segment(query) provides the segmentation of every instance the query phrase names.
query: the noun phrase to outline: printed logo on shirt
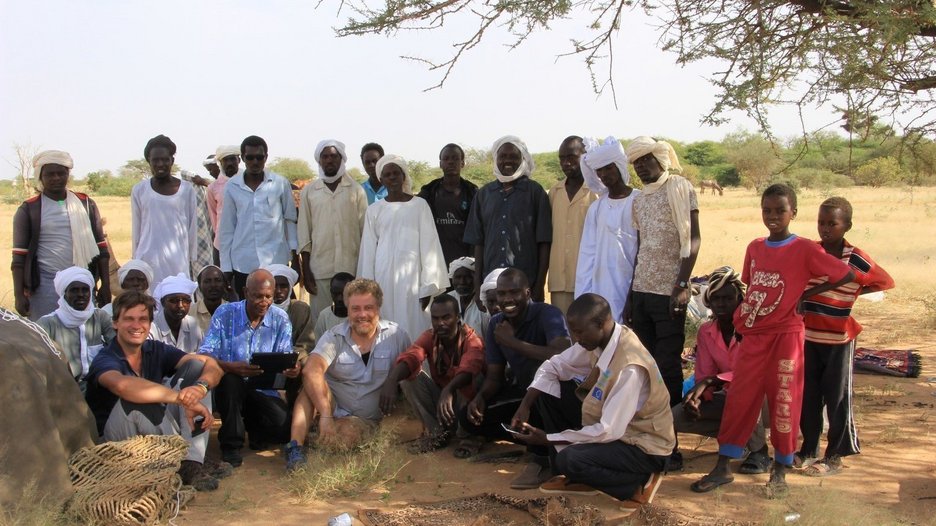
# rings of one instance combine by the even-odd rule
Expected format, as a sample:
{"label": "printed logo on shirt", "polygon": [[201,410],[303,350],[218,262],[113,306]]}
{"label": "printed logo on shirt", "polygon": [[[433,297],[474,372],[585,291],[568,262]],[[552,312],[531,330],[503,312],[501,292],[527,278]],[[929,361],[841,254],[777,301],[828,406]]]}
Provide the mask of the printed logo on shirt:
{"label": "printed logo on shirt", "polygon": [[603,390],[600,388],[596,386],[592,391],[592,395],[596,400],[601,401],[603,397]]}
{"label": "printed logo on shirt", "polygon": [[[785,284],[779,272],[767,272],[754,270],[756,263],[753,257],[750,264],[752,277],[747,296],[741,306],[741,313],[744,320],[744,326],[749,328],[753,326],[757,318],[769,315],[778,307],[783,297],[785,289]],[[768,295],[769,289],[779,289],[779,293],[773,302],[765,306],[768,301]]]}
{"label": "printed logo on shirt", "polygon": [[592,396],[597,400],[601,401],[603,397],[604,390],[608,383],[610,379],[611,373],[611,369],[606,369],[601,372],[601,374],[596,382],[594,389],[592,391]]}
{"label": "printed logo on shirt", "polygon": [[793,432],[791,408],[791,404],[793,401],[793,394],[792,390],[796,360],[782,359],[777,362],[777,373],[778,387],[776,397],[776,409],[774,417],[775,423],[774,429],[779,433],[789,433]]}
{"label": "printed logo on shirt", "polygon": [[446,217],[440,217],[436,218],[436,223],[440,225],[462,225],[466,223],[459,219],[450,212],[446,212]]}

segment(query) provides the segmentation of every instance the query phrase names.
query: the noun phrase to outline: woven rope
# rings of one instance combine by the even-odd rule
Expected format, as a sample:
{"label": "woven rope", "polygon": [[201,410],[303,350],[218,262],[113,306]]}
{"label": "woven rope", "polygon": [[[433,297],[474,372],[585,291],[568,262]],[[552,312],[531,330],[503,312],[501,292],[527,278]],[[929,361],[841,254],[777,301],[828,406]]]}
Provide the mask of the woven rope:
{"label": "woven rope", "polygon": [[73,455],[69,461],[70,474],[75,491],[67,506],[68,514],[81,523],[116,525],[149,525],[164,521],[175,509],[176,494],[181,482],[177,473],[181,462],[187,453],[188,445],[180,436],[161,436],[152,435],[135,437],[126,441],[105,443],[94,447],[81,449]]}

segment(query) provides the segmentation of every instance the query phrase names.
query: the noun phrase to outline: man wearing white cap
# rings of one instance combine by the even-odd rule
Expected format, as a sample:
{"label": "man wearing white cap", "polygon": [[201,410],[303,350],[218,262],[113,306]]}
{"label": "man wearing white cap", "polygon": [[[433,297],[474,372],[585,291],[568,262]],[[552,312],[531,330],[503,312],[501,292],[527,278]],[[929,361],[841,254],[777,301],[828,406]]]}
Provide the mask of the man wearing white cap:
{"label": "man wearing white cap", "polygon": [[168,277],[158,284],[153,295],[157,303],[160,307],[151,326],[150,335],[153,339],[159,341],[188,353],[193,353],[197,351],[203,337],[203,333],[195,316],[189,313],[197,283],[189,279],[183,273],[175,276]]}
{"label": "man wearing white cap", "polygon": [[330,292],[330,280],[335,274],[343,272],[355,274],[357,266],[365,212],[368,202],[364,189],[347,174],[345,166],[347,159],[344,143],[327,138],[316,145],[315,156],[319,169],[319,176],[304,187],[300,195],[298,226],[298,245],[302,260],[303,276],[303,285],[310,295],[309,302],[312,312],[316,314],[332,305],[333,299]]}
{"label": "man wearing white cap", "polygon": [[304,362],[308,354],[315,346],[315,335],[314,331],[315,321],[312,310],[308,304],[300,300],[291,298],[293,290],[299,279],[298,273],[287,265],[275,264],[264,267],[274,276],[275,284],[273,299],[274,305],[287,313],[292,327],[292,343],[294,352],[298,353],[300,362]]}
{"label": "man wearing white cap", "polygon": [[586,216],[590,206],[598,197],[584,182],[580,160],[585,151],[581,136],[568,136],[561,144],[558,151],[560,167],[566,178],[559,181],[549,190],[548,195],[551,209],[553,233],[549,259],[548,288],[550,295],[550,303],[565,313],[574,299],[577,260],[582,239]]}
{"label": "man wearing white cap", "polygon": [[207,186],[206,202],[209,216],[214,234],[213,246],[214,250],[214,264],[218,265],[220,261],[219,251],[220,247],[219,224],[223,203],[224,189],[229,179],[239,173],[240,157],[240,150],[238,145],[224,145],[218,147],[213,159],[219,164],[221,169],[213,181]]}
{"label": "man wearing white cap", "polygon": [[114,338],[115,334],[110,317],[100,309],[95,308],[92,301],[93,277],[87,269],[74,266],[57,272],[54,282],[54,287],[59,296],[57,309],[39,319],[36,323],[44,329],[51,339],[57,343],[64,354],[72,375],[77,380],[82,391],[86,388],[85,379],[91,362],[98,352]]}
{"label": "man wearing white cap", "polygon": [[41,193],[29,198],[22,203],[14,215],[12,264],[13,290],[16,312],[34,321],[56,309],[59,296],[54,289],[53,282],[57,272],[73,266],[87,268],[103,279],[97,293],[97,305],[103,305],[111,301],[110,285],[107,279],[109,255],[99,212],[96,203],[86,195],[69,191],[67,185],[73,161],[68,152],[49,150],[38,153],[33,160],[33,166],[41,187]]}
{"label": "man wearing white cap", "polygon": [[406,330],[407,335],[421,335],[430,325],[429,313],[425,312],[431,298],[444,292],[449,285],[441,245],[427,201],[405,192],[408,166],[402,157],[388,153],[377,162],[377,172],[388,191],[387,197],[368,207],[366,214],[357,274],[358,278],[373,279],[382,287],[384,295],[382,316],[397,323]]}
{"label": "man wearing white cap", "polygon": [[638,246],[637,231],[633,223],[633,203],[640,191],[632,189],[629,185],[628,161],[623,148],[617,138],[609,137],[600,145],[593,139],[586,140],[587,153],[581,158],[581,169],[586,183],[600,198],[588,208],[579,252],[575,280],[575,298],[587,293],[597,294],[606,299],[611,308],[612,317],[616,323],[624,323],[624,313],[631,284]]}
{"label": "man wearing white cap", "polygon": [[[117,272],[118,282],[121,292],[131,290],[142,292],[150,294],[150,287],[153,282],[153,270],[146,262],[141,260],[131,259],[120,266]],[[109,316],[113,316],[113,303],[108,303],[101,308]]]}
{"label": "man wearing white cap", "polygon": [[475,271],[475,260],[471,257],[462,257],[454,260],[449,264],[449,278],[454,289],[448,293],[458,300],[458,313],[461,320],[472,328],[482,338],[491,314],[481,310],[476,294],[477,288],[474,283]]}
{"label": "man wearing white cap", "polygon": [[477,263],[475,280],[476,286],[480,286],[482,277],[494,269],[504,267],[514,267],[520,269],[529,279],[533,301],[544,302],[546,277],[549,266],[549,252],[552,239],[551,212],[547,194],[540,184],[529,178],[536,165],[524,142],[513,136],[506,136],[497,140],[493,146],[495,180],[483,186],[474,197],[465,232],[464,241],[474,246],[474,256]]}

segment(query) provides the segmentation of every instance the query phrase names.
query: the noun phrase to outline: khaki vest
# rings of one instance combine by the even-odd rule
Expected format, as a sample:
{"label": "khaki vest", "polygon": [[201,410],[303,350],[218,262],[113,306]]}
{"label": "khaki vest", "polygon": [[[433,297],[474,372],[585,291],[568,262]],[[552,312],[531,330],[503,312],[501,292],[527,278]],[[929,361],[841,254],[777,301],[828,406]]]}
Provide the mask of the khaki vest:
{"label": "khaki vest", "polygon": [[626,327],[622,326],[619,342],[607,369],[603,371],[593,370],[589,378],[583,385],[587,385],[597,375],[597,379],[584,398],[582,408],[582,426],[592,425],[600,421],[606,396],[612,389],[621,371],[630,365],[636,365],[646,369],[649,380],[649,395],[643,406],[639,409],[627,427],[624,435],[620,440],[625,443],[635,445],[647,454],[665,456],[670,455],[675,445],[675,435],[669,395],[654,359],[642,345],[634,332]]}

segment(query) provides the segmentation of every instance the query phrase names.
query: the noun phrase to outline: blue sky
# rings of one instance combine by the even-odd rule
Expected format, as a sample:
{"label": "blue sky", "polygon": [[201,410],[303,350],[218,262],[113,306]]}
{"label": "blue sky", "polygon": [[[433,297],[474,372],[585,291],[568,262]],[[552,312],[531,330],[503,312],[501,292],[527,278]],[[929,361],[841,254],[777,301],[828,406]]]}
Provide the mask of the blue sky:
{"label": "blue sky", "polygon": [[[509,35],[501,28],[464,58],[442,89],[423,93],[440,78],[420,64],[400,59],[401,55],[446,59],[453,43],[470,35],[472,25],[451,19],[440,32],[402,32],[395,35],[337,38],[332,31],[352,13],[338,13],[339,0],[311,1],[128,1],[0,0],[0,159],[13,160],[13,142],[71,151],[78,176],[97,169],[118,169],[127,159],[140,158],[147,139],[163,132],[178,144],[177,164],[200,172],[200,161],[220,144],[237,144],[248,134],[262,135],[269,143],[271,157],[300,157],[311,161],[316,142],[329,137],[346,142],[352,166],[359,166],[358,151],[365,142],[378,141],[390,152],[435,164],[440,147],[449,141],[484,149],[505,133],[521,136],[533,152],[555,150],[566,135],[669,136],[688,141],[718,138],[738,128],[754,129],[752,121],[740,115],[722,129],[700,125],[700,117],[712,106],[715,92],[704,77],[719,68],[717,63],[701,63],[682,68],[674,64],[675,55],[657,50],[656,22],[638,11],[627,13],[614,42],[619,110],[609,96],[595,97],[587,70],[578,57],[555,58],[570,48],[569,38],[581,37],[588,18],[584,13],[553,24],[549,32],[537,34],[519,48],[508,52]],[[799,118],[792,112],[775,111],[773,123],[780,136],[799,133]],[[807,116],[807,128],[821,127],[833,119],[829,111],[817,111]],[[2,161],[0,178],[12,178],[17,170]]]}

